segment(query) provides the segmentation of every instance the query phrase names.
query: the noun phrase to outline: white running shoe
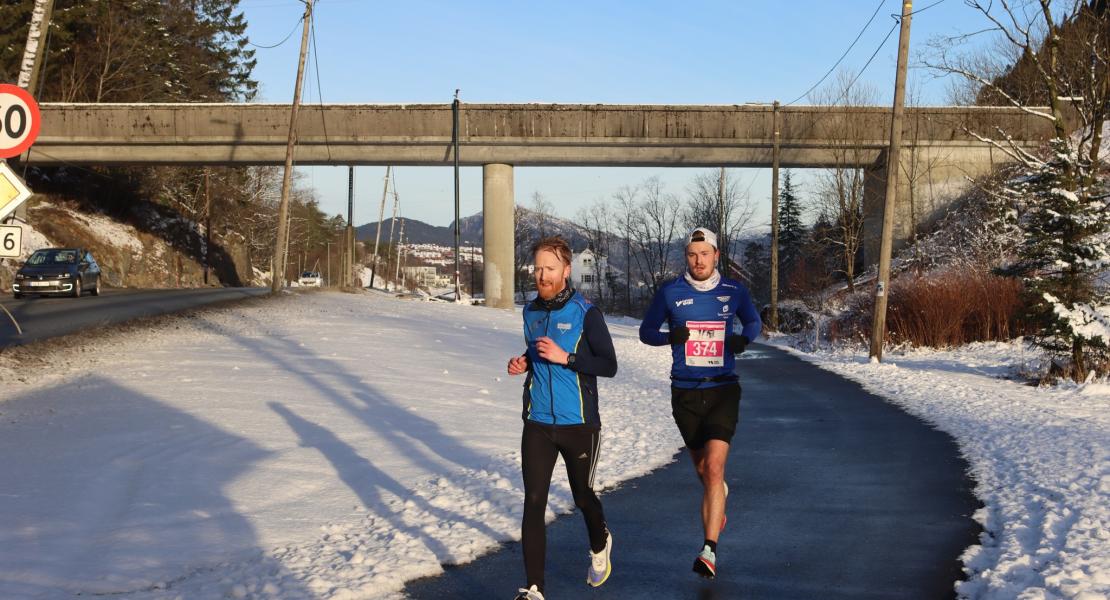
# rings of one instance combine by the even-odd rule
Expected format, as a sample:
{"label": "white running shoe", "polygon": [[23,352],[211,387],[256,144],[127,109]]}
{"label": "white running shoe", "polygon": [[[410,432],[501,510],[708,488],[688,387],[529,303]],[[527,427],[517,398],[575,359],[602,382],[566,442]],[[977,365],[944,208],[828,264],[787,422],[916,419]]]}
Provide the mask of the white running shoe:
{"label": "white running shoe", "polygon": [[713,579],[716,575],[715,563],[716,559],[715,552],[712,551],[708,545],[705,545],[695,561],[692,570],[699,575],[708,579]]}
{"label": "white running shoe", "polygon": [[612,547],[612,537],[610,532],[606,529],[606,542],[605,547],[602,551],[595,553],[591,550],[590,553],[590,559],[591,563],[588,571],[587,584],[593,587],[599,587],[607,580],[611,573],[612,569],[610,558]]}
{"label": "white running shoe", "polygon": [[526,589],[521,587],[518,591],[518,594],[515,598],[515,600],[545,600],[543,595],[538,589],[536,585],[533,585]]}

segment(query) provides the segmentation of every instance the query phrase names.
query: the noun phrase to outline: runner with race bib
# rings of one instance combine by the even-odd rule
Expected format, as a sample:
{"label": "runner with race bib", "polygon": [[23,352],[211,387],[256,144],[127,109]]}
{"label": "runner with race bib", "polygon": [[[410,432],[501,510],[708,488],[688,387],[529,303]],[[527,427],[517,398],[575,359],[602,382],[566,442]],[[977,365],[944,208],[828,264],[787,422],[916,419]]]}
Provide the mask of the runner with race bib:
{"label": "runner with race bib", "polygon": [[[655,346],[670,345],[672,350],[672,413],[688,449],[703,487],[702,515],[704,531],[704,541],[692,569],[703,577],[714,578],[717,570],[717,540],[726,520],[724,470],[732,437],[737,424],[741,392],[738,377],[734,372],[735,358],[761,332],[762,324],[746,287],[738,281],[721,276],[716,267],[719,257],[716,234],[704,228],[697,228],[689,235],[686,247],[687,272],[684,276],[664,284],[658,291],[642,322],[639,335],[643,343]],[[743,328],[738,334],[733,327],[737,318]],[[670,331],[659,330],[666,322]]]}

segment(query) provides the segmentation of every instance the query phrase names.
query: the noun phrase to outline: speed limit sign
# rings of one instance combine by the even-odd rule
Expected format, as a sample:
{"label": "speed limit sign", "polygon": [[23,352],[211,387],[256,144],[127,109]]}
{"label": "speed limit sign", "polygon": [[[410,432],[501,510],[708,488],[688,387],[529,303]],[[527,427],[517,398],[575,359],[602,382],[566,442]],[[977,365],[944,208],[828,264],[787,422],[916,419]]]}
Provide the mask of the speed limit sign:
{"label": "speed limit sign", "polygon": [[0,158],[10,158],[20,155],[33,144],[39,133],[41,121],[38,105],[31,95],[25,90],[12,84],[0,84]]}
{"label": "speed limit sign", "polygon": [[21,253],[21,242],[22,230],[20,226],[0,225],[0,258],[18,258]]}

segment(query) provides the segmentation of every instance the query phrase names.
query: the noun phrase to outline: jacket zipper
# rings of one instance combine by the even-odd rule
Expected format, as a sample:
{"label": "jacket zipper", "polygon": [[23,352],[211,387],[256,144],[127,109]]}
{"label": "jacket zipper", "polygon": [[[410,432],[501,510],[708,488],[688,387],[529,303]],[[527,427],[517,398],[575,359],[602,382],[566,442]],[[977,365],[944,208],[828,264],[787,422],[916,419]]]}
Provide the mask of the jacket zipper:
{"label": "jacket zipper", "polygon": [[[557,417],[554,408],[553,374],[552,368],[549,360],[549,364],[547,366],[549,373],[548,382],[549,380],[549,399],[552,417],[553,421],[553,425],[557,425]],[[549,333],[551,317],[551,310],[547,309],[547,317],[545,325],[545,336],[549,337]]]}

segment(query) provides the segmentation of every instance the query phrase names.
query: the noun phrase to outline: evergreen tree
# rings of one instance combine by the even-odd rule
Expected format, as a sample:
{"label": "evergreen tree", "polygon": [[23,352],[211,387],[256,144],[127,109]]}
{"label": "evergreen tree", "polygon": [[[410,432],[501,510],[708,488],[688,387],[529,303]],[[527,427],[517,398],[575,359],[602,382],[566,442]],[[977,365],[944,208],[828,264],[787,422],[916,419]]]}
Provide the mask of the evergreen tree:
{"label": "evergreen tree", "polygon": [[769,244],[758,241],[751,241],[746,244],[743,255],[743,264],[741,269],[746,283],[754,301],[759,308],[770,301],[770,257]]}
{"label": "evergreen tree", "polygon": [[[246,22],[238,8],[239,0],[56,0],[49,33],[43,44],[42,88],[37,95],[40,101],[107,102],[230,101],[251,99],[258,89],[250,74],[256,62],[245,38]],[[34,0],[14,0],[0,5],[0,78],[12,82],[18,77]]]}
{"label": "evergreen tree", "polygon": [[1022,240],[1018,248],[1018,261],[1000,271],[1004,274],[1021,278],[1024,282],[1028,317],[1039,326],[1036,341],[1057,358],[1057,370],[1082,381],[1092,369],[1104,371],[1110,367],[1110,290],[1098,283],[1099,276],[1110,268],[1110,189],[1105,178],[1090,176],[1091,164],[1066,149],[1060,140],[1055,140],[1053,157],[1038,169],[1010,182],[1003,190],[1003,195],[1010,199],[1015,209],[1007,213],[1010,225],[1020,231]]}
{"label": "evergreen tree", "polygon": [[779,243],[780,281],[789,281],[791,273],[798,261],[807,237],[807,230],[801,219],[801,205],[792,178],[792,172],[787,170],[784,175],[783,182],[780,189],[779,220]]}

